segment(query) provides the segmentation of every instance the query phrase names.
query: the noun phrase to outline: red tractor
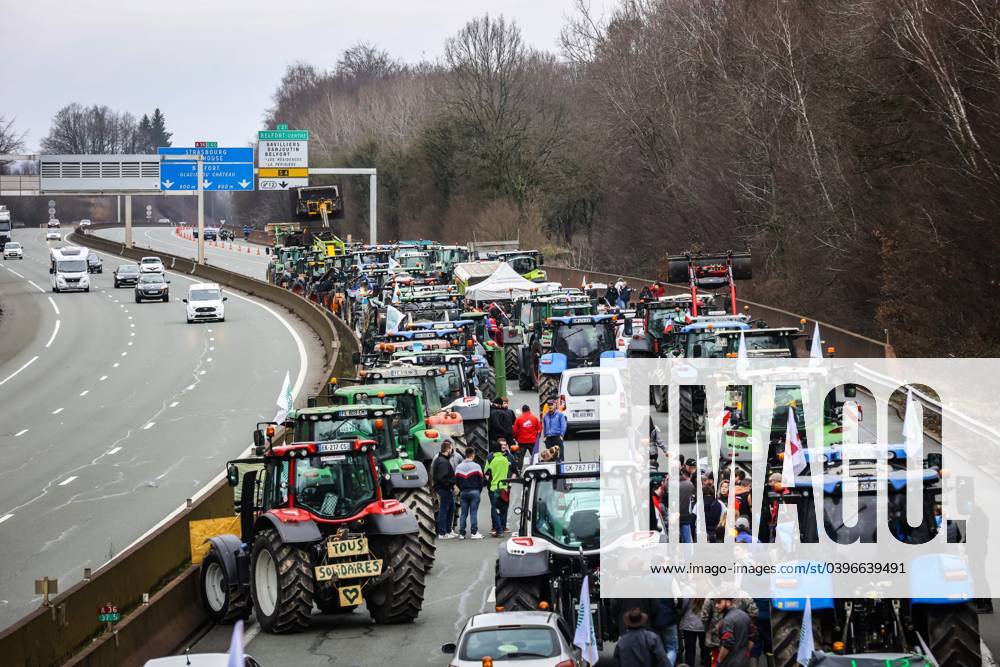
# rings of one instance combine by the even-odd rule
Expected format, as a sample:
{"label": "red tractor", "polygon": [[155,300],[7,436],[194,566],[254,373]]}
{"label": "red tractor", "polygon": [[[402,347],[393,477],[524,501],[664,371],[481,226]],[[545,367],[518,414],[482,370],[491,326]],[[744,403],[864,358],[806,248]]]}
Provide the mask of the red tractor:
{"label": "red tractor", "polygon": [[343,407],[299,410],[295,416],[294,439],[289,445],[273,443],[274,425],[258,424],[254,436],[258,457],[230,461],[227,466],[228,483],[235,488],[241,535],[222,535],[209,538],[210,549],[201,566],[201,598],[208,615],[217,623],[231,622],[254,613],[263,630],[276,634],[306,629],[315,604],[323,614],[351,612],[363,602],[376,623],[412,623],[422,608],[425,572],[416,519],[404,503],[383,497],[377,459],[392,443],[387,424],[362,406]]}
{"label": "red tractor", "polygon": [[732,314],[737,315],[735,281],[753,278],[750,252],[736,253],[730,251],[726,253],[708,254],[686,254],[668,257],[668,282],[674,284],[688,284],[691,290],[691,316],[699,316],[699,307],[698,294],[699,289],[712,290],[727,287],[729,291],[728,302]]}

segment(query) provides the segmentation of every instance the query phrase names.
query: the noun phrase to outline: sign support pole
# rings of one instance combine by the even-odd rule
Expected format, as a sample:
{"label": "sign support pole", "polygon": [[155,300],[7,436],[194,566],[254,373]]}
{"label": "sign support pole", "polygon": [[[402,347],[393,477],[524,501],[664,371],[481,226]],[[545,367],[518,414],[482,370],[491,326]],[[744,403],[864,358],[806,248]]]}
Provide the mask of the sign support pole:
{"label": "sign support pole", "polygon": [[205,251],[204,238],[205,234],[204,217],[204,199],[203,176],[203,163],[202,156],[197,156],[197,179],[198,183],[197,192],[198,220],[198,243],[197,262],[200,266],[205,264]]}
{"label": "sign support pole", "polygon": [[373,171],[370,176],[369,211],[369,235],[370,239],[369,243],[373,245],[377,244],[377,174]]}
{"label": "sign support pole", "polygon": [[131,249],[133,248],[132,208],[132,195],[125,195],[125,244],[126,248]]}

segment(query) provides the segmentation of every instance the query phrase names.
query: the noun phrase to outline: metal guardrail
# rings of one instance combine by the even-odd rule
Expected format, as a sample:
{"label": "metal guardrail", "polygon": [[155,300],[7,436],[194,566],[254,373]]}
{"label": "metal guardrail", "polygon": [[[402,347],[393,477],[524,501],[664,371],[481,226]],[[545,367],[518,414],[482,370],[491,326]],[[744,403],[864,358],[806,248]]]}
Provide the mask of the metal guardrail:
{"label": "metal guardrail", "polygon": [[[52,599],[50,606],[37,609],[0,633],[0,663],[30,666],[81,664],[102,666],[139,665],[148,659],[170,653],[207,621],[200,604],[196,567],[190,565],[189,521],[233,514],[232,493],[220,472],[216,482],[163,525],[93,572],[92,576]],[[323,380],[332,372],[343,372],[357,346],[351,337],[341,342],[341,336],[350,329],[314,304],[279,287],[214,267],[198,266],[191,260],[157,251],[171,269],[195,275],[265,299],[289,309],[315,331],[327,353]],[[134,260],[147,253],[140,249],[127,250],[119,243],[93,236],[75,233],[66,240]],[[123,621],[109,634],[97,619],[98,607],[113,600],[123,612]]]}

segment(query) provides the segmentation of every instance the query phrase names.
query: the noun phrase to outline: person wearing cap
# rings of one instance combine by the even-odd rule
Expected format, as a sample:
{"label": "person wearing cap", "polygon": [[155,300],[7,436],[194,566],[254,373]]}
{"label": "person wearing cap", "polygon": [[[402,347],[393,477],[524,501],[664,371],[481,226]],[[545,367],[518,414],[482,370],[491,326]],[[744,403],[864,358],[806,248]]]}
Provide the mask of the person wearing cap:
{"label": "person wearing cap", "polygon": [[629,610],[624,617],[624,630],[615,646],[614,657],[619,665],[631,667],[671,667],[661,640],[654,632],[646,628],[649,616],[637,607]]}
{"label": "person wearing cap", "polygon": [[546,402],[548,409],[542,418],[545,447],[549,449],[557,446],[560,453],[557,458],[560,462],[562,458],[563,441],[567,431],[567,419],[564,413],[556,407],[555,397],[549,397]]}
{"label": "person wearing cap", "polygon": [[741,516],[735,521],[735,526],[737,533],[735,539],[735,543],[752,543],[753,541],[750,531],[750,521],[746,516]]}

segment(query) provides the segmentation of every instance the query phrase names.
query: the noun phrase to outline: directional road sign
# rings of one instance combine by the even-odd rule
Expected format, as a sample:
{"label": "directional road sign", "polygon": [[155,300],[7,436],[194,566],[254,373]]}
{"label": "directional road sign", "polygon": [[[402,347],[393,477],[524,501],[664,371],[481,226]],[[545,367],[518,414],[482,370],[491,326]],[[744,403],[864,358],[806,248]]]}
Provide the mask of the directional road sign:
{"label": "directional road sign", "polygon": [[[254,191],[254,162],[253,149],[248,147],[227,148],[207,147],[162,147],[157,149],[159,155],[203,155],[203,189],[207,191]],[[164,160],[161,165],[160,178],[162,191],[169,192],[197,190],[197,163],[177,160]]]}
{"label": "directional road sign", "polygon": [[276,190],[308,186],[308,130],[290,130],[282,124],[275,130],[266,130],[258,132],[258,165],[259,189],[264,190]]}

